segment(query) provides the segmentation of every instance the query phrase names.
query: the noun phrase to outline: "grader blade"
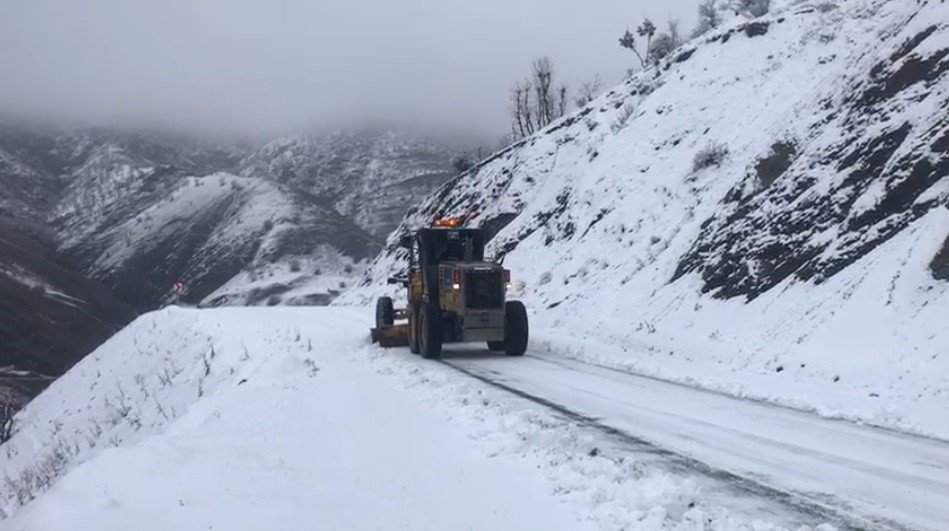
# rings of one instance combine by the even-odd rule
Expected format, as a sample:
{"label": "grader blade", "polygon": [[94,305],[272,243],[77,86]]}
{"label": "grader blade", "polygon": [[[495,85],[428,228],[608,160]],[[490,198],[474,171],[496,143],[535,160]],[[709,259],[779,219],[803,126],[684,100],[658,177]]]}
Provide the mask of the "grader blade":
{"label": "grader blade", "polygon": [[384,326],[371,329],[371,338],[373,343],[378,342],[383,347],[387,348],[391,347],[406,346],[409,344],[408,324],[398,325]]}

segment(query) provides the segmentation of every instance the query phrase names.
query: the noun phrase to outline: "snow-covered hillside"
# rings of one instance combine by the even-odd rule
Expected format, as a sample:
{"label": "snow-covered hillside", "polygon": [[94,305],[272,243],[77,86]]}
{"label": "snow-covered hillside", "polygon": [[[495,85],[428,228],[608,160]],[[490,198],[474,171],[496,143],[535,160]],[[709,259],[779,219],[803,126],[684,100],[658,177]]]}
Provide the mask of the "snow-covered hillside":
{"label": "snow-covered hillside", "polygon": [[[357,288],[345,295],[340,303],[364,303],[387,289],[384,278],[404,267],[404,254],[396,248],[399,232],[428,224],[435,215],[465,215],[497,234],[489,246],[526,286],[520,295],[532,309],[534,344],[606,364],[891,427],[949,437],[949,286],[946,267],[949,215],[949,4],[941,1],[852,0],[775,2],[771,15],[751,21],[737,20],[684,46],[660,65],[636,76],[538,134],[503,150],[444,186],[409,213]],[[586,338],[582,347],[566,338]]]}
{"label": "snow-covered hillside", "polygon": [[659,453],[618,448],[588,426],[419,358],[397,359],[367,342],[368,311],[342,308],[237,308],[202,310],[171,308],[142,316],[64,375],[17,416],[13,436],[0,450],[2,528],[11,530],[122,529],[545,529],[742,530],[811,529],[823,520],[726,484],[717,476],[670,465]]}

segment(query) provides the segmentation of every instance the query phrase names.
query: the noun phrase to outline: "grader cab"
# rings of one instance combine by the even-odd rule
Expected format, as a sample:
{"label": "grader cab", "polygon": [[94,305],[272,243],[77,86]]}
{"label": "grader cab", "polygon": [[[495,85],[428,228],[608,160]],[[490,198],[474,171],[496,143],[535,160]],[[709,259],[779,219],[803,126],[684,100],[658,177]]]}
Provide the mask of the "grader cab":
{"label": "grader cab", "polygon": [[[505,300],[510,286],[510,272],[496,262],[484,259],[486,236],[484,229],[462,228],[459,220],[436,220],[433,227],[419,230],[402,238],[399,245],[408,250],[409,264],[406,277],[389,279],[389,284],[399,284],[407,287],[407,306],[396,310],[391,297],[379,297],[376,307],[376,326],[372,331],[372,340],[385,347],[408,345],[411,351],[431,359],[440,359],[443,343],[484,341],[491,351],[502,351],[511,357],[525,354],[528,340],[528,320],[525,307],[521,302]],[[395,320],[408,321],[397,325]]]}

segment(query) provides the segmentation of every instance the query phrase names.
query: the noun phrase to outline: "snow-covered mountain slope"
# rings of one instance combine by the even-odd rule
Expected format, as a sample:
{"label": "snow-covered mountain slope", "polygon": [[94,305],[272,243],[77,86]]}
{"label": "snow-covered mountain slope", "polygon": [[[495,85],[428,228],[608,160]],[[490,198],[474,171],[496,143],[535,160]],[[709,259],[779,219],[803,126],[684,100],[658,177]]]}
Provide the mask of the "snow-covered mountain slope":
{"label": "snow-covered mountain slope", "polygon": [[170,308],[140,317],[62,377],[17,416],[13,436],[0,450],[0,505],[4,530],[135,529],[509,529],[778,530],[809,530],[823,521],[700,472],[670,465],[659,452],[630,450],[579,422],[461,375],[444,365],[402,360],[367,343],[368,312],[361,308],[235,308],[204,310]]}
{"label": "snow-covered mountain slope", "polygon": [[45,220],[45,212],[51,208],[64,181],[57,176],[63,172],[63,162],[56,154],[56,139],[27,128],[0,125],[0,218],[37,223]]}
{"label": "snow-covered mountain slope", "polygon": [[327,303],[361,274],[361,261],[375,254],[412,199],[422,197],[450,177],[450,147],[397,134],[367,132],[282,138],[258,148],[236,145],[218,145],[185,137],[99,130],[74,130],[56,134],[11,126],[0,135],[0,182],[10,185],[0,192],[0,213],[37,222],[48,221],[58,236],[62,252],[85,273],[108,284],[125,300],[145,310],[171,297],[170,287],[179,280],[187,286],[184,301],[232,304]]}
{"label": "snow-covered mountain slope", "polygon": [[[356,225],[333,210],[286,192],[265,180],[237,177],[226,172],[199,177],[174,178],[153,202],[136,202],[145,207],[139,211],[128,211],[129,218],[113,216],[111,204],[105,206],[107,222],[97,226],[83,225],[81,230],[88,231],[73,244],[67,239],[66,249],[75,249],[81,260],[90,262],[90,274],[110,284],[119,297],[131,300],[154,301],[166,297],[173,282],[181,281],[187,285],[186,300],[199,301],[245,270],[253,271],[292,257],[326,259],[343,255],[358,261],[368,256],[375,247],[370,237]],[[83,211],[82,199],[72,202],[61,201],[57,219],[69,218],[73,213]],[[268,296],[256,296],[251,288],[247,293],[246,303],[257,303]],[[152,176],[139,176],[134,184],[145,187]],[[119,210],[128,205],[119,203]]]}
{"label": "snow-covered mountain slope", "polygon": [[[104,286],[80,276],[58,261],[54,246],[36,233],[30,236],[30,226],[0,221],[0,346],[0,366],[37,372],[48,375],[59,375],[131,320],[131,309],[118,302]],[[7,382],[16,378],[11,374],[0,379],[0,403],[17,406],[33,395],[38,389],[21,389],[12,401],[6,396]],[[13,390],[21,388],[15,384]]]}
{"label": "snow-covered mountain slope", "polygon": [[[467,215],[496,235],[489,246],[526,286],[520,295],[533,310],[535,342],[603,363],[880,424],[944,436],[949,405],[949,285],[946,271],[949,219],[949,4],[939,1],[854,0],[843,2],[775,2],[771,15],[752,21],[737,20],[682,47],[659,67],[645,71],[538,134],[496,154],[443,187],[410,212],[366,274],[361,286],[339,300],[359,304],[386,290],[385,277],[404,268],[404,254],[395,247],[400,231],[428,224],[435,215]],[[580,336],[590,340],[582,349],[560,340]]]}
{"label": "snow-covered mountain slope", "polygon": [[381,242],[399,224],[408,205],[412,205],[455,174],[449,165],[450,145],[389,132],[364,131],[305,135],[276,139],[245,157],[240,164],[240,173],[246,176],[267,175],[277,182],[307,193],[351,219]]}

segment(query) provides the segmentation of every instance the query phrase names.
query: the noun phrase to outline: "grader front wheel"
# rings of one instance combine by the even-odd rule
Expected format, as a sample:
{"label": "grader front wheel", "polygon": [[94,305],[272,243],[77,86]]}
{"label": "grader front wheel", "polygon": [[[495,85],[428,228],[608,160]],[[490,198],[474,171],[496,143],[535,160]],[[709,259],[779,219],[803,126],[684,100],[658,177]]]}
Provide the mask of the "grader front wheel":
{"label": "grader front wheel", "polygon": [[419,323],[419,338],[421,355],[427,359],[440,359],[442,351],[441,311],[436,305],[430,304],[425,304],[421,307]]}
{"label": "grader front wheel", "polygon": [[520,301],[510,301],[505,304],[505,319],[503,349],[508,356],[521,356],[525,353],[527,349],[529,329],[528,322],[528,318],[525,306]]}
{"label": "grader front wheel", "polygon": [[419,320],[419,305],[415,303],[410,303],[408,309],[408,331],[410,352],[414,354],[420,354]]}

